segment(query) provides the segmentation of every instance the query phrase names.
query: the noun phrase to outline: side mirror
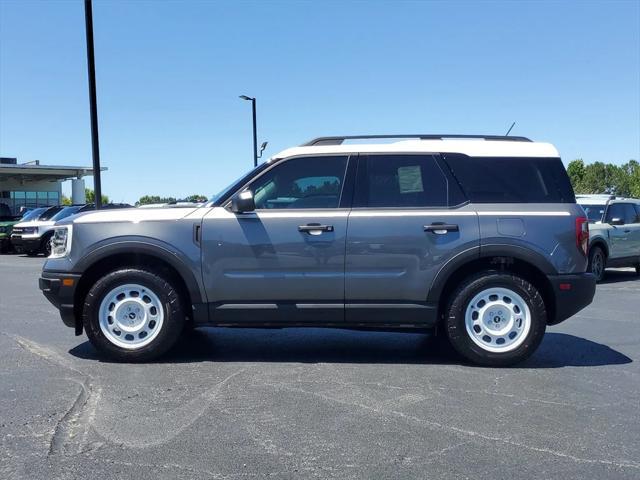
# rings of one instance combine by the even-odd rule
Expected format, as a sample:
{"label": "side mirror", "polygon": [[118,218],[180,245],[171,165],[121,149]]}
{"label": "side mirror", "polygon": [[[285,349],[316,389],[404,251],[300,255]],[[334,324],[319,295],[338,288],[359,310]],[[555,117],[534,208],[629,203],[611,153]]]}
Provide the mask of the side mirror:
{"label": "side mirror", "polygon": [[255,204],[253,195],[253,191],[247,190],[246,191],[240,192],[234,195],[231,200],[231,212],[238,213],[251,212],[255,210]]}
{"label": "side mirror", "polygon": [[620,226],[625,224],[623,219],[619,218],[612,218],[609,223],[612,225]]}

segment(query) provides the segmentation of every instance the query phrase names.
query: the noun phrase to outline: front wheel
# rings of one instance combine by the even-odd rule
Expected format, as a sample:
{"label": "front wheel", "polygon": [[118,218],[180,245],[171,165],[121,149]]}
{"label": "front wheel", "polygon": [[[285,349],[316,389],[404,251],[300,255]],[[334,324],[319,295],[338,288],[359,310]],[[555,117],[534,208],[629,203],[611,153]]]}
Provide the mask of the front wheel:
{"label": "front wheel", "polygon": [[595,246],[591,248],[589,253],[588,270],[593,273],[596,278],[596,282],[601,282],[604,278],[605,271],[606,265],[606,258],[603,250],[599,246]]}
{"label": "front wheel", "polygon": [[465,279],[453,294],[445,317],[447,334],[454,348],[464,357],[474,363],[486,366],[508,366],[524,360],[536,350],[542,340],[546,327],[547,315],[544,302],[538,290],[528,281],[514,274],[486,271]]}
{"label": "front wheel", "polygon": [[102,353],[116,360],[123,361],[147,361],[162,355],[171,348],[179,337],[184,325],[185,315],[181,300],[176,289],[169,280],[154,272],[136,269],[122,269],[110,273],[97,281],[87,294],[83,310],[83,324],[91,343]]}

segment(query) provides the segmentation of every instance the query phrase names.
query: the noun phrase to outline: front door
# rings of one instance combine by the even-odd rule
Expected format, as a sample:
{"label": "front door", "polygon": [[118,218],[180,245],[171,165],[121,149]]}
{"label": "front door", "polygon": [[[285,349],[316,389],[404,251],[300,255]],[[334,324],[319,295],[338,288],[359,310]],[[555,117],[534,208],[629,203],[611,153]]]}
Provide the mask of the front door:
{"label": "front door", "polygon": [[440,268],[452,257],[468,249],[479,245],[479,230],[477,214],[468,207],[449,208],[458,203],[461,195],[456,183],[444,173],[434,156],[423,154],[377,154],[360,157],[356,180],[353,207],[349,217],[345,274],[345,290],[346,322],[353,324],[387,324],[391,325],[424,323],[429,324],[435,320],[435,307],[426,303],[427,295],[432,282]]}
{"label": "front door", "polygon": [[[609,231],[610,239],[610,258],[615,259],[619,259],[638,256],[638,245],[634,240],[638,231],[637,216],[633,203],[611,203],[607,209],[605,220],[611,227]],[[622,224],[614,225],[617,221],[622,221]]]}
{"label": "front door", "polygon": [[202,237],[203,259],[203,273],[213,322],[220,324],[250,323],[299,324],[318,322],[339,324],[344,321],[344,263],[348,207],[340,207],[348,161],[348,156],[319,156],[315,157],[299,157],[281,161],[263,173],[245,188],[253,192],[257,210],[236,215],[224,207],[216,208],[204,219]]}

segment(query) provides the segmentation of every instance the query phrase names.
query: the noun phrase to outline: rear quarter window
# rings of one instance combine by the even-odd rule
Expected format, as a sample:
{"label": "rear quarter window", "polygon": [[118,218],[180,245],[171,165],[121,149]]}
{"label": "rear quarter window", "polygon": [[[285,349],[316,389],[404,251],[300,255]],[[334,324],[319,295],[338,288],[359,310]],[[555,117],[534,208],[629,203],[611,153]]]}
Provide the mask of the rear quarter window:
{"label": "rear quarter window", "polygon": [[564,166],[559,158],[519,157],[471,157],[460,154],[442,154],[443,158],[458,181],[471,202],[478,203],[575,203],[574,193]]}

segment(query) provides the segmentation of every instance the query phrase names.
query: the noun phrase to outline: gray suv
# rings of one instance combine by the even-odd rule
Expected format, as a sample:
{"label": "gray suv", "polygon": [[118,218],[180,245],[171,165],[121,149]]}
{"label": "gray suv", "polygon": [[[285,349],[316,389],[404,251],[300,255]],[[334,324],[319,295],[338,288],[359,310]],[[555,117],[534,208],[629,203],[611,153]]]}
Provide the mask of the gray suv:
{"label": "gray suv", "polygon": [[587,271],[588,224],[555,147],[520,137],[442,135],[403,135],[358,137],[324,137],[279,153],[198,208],[131,209],[80,214],[57,224],[51,251],[40,280],[41,291],[60,311],[64,323],[80,335],[84,330],[99,352],[122,361],[147,361],[168,351],[186,326],[246,327],[323,327],[376,330],[435,331],[473,364],[508,366],[529,356],[540,344],[546,327],[569,318],[592,301],[595,290],[595,277]]}
{"label": "gray suv", "polygon": [[609,195],[577,195],[577,202],[583,207],[590,224],[589,269],[596,277],[596,281],[603,280],[606,267],[633,267],[640,276],[640,200]]}

